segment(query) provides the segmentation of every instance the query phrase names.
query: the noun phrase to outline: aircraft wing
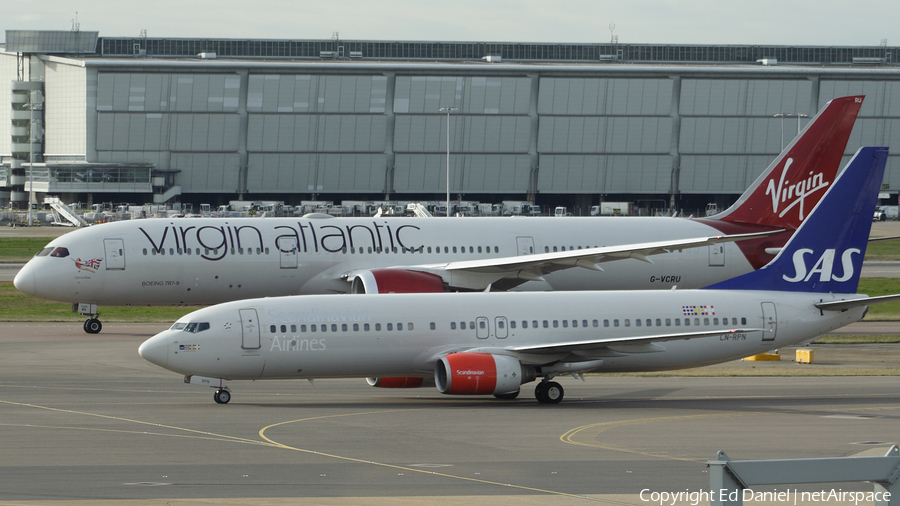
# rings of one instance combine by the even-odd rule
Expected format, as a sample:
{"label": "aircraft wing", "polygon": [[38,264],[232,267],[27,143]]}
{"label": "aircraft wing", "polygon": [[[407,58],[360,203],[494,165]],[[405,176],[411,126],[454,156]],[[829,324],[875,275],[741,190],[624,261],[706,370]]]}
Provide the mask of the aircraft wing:
{"label": "aircraft wing", "polygon": [[652,263],[649,257],[678,250],[758,238],[781,233],[781,229],[762,232],[712,236],[591,248],[516,256],[444,263],[401,266],[375,270],[357,270],[344,273],[340,278],[351,283],[352,293],[366,293],[443,291],[447,288],[454,290],[484,290],[490,287],[503,290],[512,288],[527,281],[541,281],[543,275],[556,271],[576,267],[602,271],[601,264],[630,258]]}
{"label": "aircraft wing", "polygon": [[[730,329],[710,330],[691,332],[685,332],[674,334],[662,334],[615,338],[596,339],[555,343],[550,343],[537,345],[515,346],[505,347],[506,351],[535,354],[584,353],[599,350],[603,348],[611,348],[627,346],[644,345],[675,340],[683,340],[706,337],[754,332],[767,330],[762,328],[728,328]],[[645,351],[653,351],[652,349],[648,349]]]}
{"label": "aircraft wing", "polygon": [[681,249],[686,249],[763,237],[781,233],[782,229],[753,233],[711,236],[694,238],[591,248],[490,259],[450,262],[443,268],[448,271],[465,271],[483,273],[502,273],[526,271],[533,275],[531,279],[555,271],[575,267],[602,271],[600,264],[607,262],[632,258],[646,262],[653,263],[648,257]]}

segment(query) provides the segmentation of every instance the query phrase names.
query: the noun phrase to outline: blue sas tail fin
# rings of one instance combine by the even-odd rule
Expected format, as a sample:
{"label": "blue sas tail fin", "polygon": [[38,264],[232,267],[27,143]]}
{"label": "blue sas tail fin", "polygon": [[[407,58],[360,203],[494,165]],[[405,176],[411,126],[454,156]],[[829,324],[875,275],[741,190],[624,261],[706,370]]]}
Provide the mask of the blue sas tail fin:
{"label": "blue sas tail fin", "polygon": [[871,226],[888,154],[887,147],[864,147],[859,149],[828,191],[776,257],[761,269],[706,287],[712,289],[768,290],[806,292],[856,293]]}

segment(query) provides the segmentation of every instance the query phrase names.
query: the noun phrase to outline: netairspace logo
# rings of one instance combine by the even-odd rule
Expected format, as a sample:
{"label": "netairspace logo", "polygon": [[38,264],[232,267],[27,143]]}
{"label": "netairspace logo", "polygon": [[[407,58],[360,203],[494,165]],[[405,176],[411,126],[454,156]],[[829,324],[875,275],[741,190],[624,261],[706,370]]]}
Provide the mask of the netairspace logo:
{"label": "netairspace logo", "polygon": [[751,489],[737,490],[722,489],[718,490],[701,490],[691,491],[687,489],[677,492],[643,490],[638,494],[642,502],[660,506],[672,506],[689,504],[693,506],[716,502],[736,502],[740,500],[746,503],[758,502],[773,503],[781,503],[795,506],[819,503],[840,504],[857,506],[861,504],[882,503],[888,503],[891,499],[891,493],[874,491],[864,492],[854,492],[837,489],[814,491],[800,491],[794,489],[763,491],[755,491]]}

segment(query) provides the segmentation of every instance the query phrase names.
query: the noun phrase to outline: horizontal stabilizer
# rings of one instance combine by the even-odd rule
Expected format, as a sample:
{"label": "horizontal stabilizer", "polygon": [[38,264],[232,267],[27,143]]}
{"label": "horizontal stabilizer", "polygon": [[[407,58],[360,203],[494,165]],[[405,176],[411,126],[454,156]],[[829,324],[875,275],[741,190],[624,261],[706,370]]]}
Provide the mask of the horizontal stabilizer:
{"label": "horizontal stabilizer", "polygon": [[816,303],[815,307],[822,310],[841,311],[858,307],[863,306],[896,300],[900,300],[900,294],[895,294],[893,295],[889,295],[839,301],[825,302]]}

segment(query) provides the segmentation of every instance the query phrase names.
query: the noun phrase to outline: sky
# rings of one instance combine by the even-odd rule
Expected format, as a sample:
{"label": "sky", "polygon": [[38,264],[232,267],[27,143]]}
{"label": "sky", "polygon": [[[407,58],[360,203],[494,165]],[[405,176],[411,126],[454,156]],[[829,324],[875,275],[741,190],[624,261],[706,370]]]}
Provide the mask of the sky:
{"label": "sky", "polygon": [[7,0],[0,3],[0,28],[5,41],[5,30],[71,30],[75,15],[82,31],[97,31],[105,37],[137,36],[146,28],[148,37],[304,39],[330,39],[336,31],[342,40],[403,40],[508,42],[607,42],[616,34],[620,43],[809,45],[821,46],[879,46],[885,38],[889,46],[900,46],[900,3],[896,0],[751,0],[451,0],[312,1],[304,0],[220,0],[200,2],[195,0],[92,0],[84,2],[65,0]]}

